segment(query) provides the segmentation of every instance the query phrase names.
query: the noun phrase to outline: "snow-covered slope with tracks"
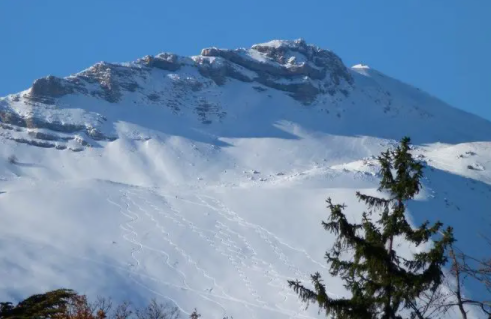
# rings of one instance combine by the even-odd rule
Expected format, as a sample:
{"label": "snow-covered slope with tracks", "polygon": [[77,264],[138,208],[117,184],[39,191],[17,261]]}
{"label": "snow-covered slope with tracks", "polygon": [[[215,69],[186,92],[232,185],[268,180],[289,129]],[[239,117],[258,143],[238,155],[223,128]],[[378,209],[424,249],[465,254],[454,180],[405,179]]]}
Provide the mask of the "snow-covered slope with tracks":
{"label": "snow-covered slope with tracks", "polygon": [[[315,270],[328,275],[323,255],[334,239],[323,230],[319,222],[327,216],[324,199],[347,203],[350,216],[356,219],[364,209],[354,198],[355,191],[374,192],[378,184],[376,156],[406,134],[415,141],[415,153],[428,164],[423,191],[409,209],[414,222],[439,219],[454,226],[459,244],[478,254],[483,252],[475,234],[486,230],[491,221],[486,209],[491,203],[491,123],[450,106],[421,91],[362,65],[347,69],[335,53],[298,41],[274,41],[247,49],[229,50],[210,48],[191,58],[166,53],[123,64],[100,63],[82,72],[66,78],[47,77],[36,81],[31,89],[0,99],[0,214],[0,298],[16,299],[31,293],[62,286],[93,295],[105,294],[142,301],[154,296],[171,300],[187,314],[197,307],[206,318],[317,318],[317,308],[305,308],[286,284],[287,279],[307,280]],[[335,296],[345,294],[341,281],[328,279],[328,291]],[[415,249],[400,243],[400,251]],[[17,158],[16,164],[8,161],[12,154]]]}

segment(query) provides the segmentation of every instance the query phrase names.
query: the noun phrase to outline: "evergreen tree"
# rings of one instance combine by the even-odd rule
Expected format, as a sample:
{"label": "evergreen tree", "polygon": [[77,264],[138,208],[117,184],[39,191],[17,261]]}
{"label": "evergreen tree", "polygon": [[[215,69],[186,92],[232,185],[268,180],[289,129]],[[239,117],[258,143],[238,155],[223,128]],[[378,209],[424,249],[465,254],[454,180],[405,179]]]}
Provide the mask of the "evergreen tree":
{"label": "evergreen tree", "polygon": [[[389,149],[378,157],[381,167],[380,172],[381,178],[379,190],[387,195],[383,198],[356,193],[357,198],[368,206],[368,210],[364,212],[360,223],[351,223],[343,212],[345,206],[332,203],[331,199],[327,200],[330,215],[327,222],[322,222],[324,229],[334,233],[337,237],[331,252],[327,252],[325,258],[330,267],[330,275],[342,277],[346,289],[351,292],[351,297],[334,299],[328,296],[325,285],[319,273],[312,274],[313,289],[307,288],[298,281],[289,281],[289,284],[307,305],[311,302],[315,303],[329,315],[334,318],[379,319],[401,319],[400,310],[407,309],[411,314],[410,318],[425,318],[417,309],[417,299],[423,292],[436,290],[442,282],[443,274],[441,269],[446,262],[445,251],[454,240],[451,227],[441,231],[442,223],[438,222],[431,226],[426,222],[416,229],[412,228],[405,217],[406,203],[420,191],[421,185],[420,180],[423,175],[423,165],[412,157],[410,150],[410,139],[406,136],[394,150]],[[418,246],[429,241],[437,233],[442,235],[428,251],[414,254],[412,259],[406,259],[398,255],[394,249],[394,241],[396,237],[402,237],[408,242]],[[346,258],[345,252],[352,253],[352,258]]]}

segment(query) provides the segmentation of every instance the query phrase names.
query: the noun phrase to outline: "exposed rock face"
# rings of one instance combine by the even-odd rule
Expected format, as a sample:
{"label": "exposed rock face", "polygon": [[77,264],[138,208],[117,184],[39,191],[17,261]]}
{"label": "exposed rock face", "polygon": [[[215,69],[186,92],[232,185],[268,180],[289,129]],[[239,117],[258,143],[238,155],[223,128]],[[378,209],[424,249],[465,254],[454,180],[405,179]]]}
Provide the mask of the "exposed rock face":
{"label": "exposed rock face", "polygon": [[[38,147],[47,148],[53,148],[58,146],[56,144],[47,142],[34,140],[30,139],[20,138],[8,138],[18,143],[26,144]],[[65,149],[66,147],[64,148],[57,148],[60,149]]]}
{"label": "exposed rock face", "polygon": [[[283,91],[306,104],[313,102],[319,94],[326,93],[333,94],[340,92],[346,95],[353,82],[351,75],[338,56],[330,51],[308,44],[304,40],[286,41],[275,40],[267,43],[254,45],[249,49],[242,48],[233,50],[213,48],[203,49],[200,56],[188,58],[169,53],[163,53],[153,56],[148,56],[126,65],[101,62],[78,74],[62,79],[51,76],[36,80],[31,89],[29,98],[33,101],[48,104],[55,104],[57,98],[74,93],[89,94],[103,99],[111,103],[119,103],[125,93],[141,92],[153,102],[162,101],[166,98],[145,91],[139,84],[138,78],[145,80],[153,68],[169,72],[179,72],[184,66],[196,68],[201,75],[210,79],[217,85],[225,85],[228,78],[244,82],[256,82],[274,89]],[[192,81],[186,81],[195,92],[201,88]],[[94,89],[93,84],[98,84],[98,89]]]}
{"label": "exposed rock face", "polygon": [[[334,94],[343,81],[349,85],[353,84],[353,79],[339,57],[332,52],[307,44],[302,39],[293,41],[274,41],[269,43],[255,45],[250,49],[240,49],[232,50],[213,48],[202,49],[201,56],[215,58],[215,60],[207,60],[203,59],[197,60],[201,74],[211,78],[218,84],[223,84],[227,76],[243,81],[256,81],[266,86],[291,93],[290,95],[296,99],[308,104],[315,100],[316,96],[321,93],[327,93]],[[249,70],[254,71],[257,75],[252,79],[244,75],[237,76],[242,73],[230,66],[234,64]],[[214,68],[205,66],[217,64],[220,66]],[[318,79],[318,83],[311,81]]]}
{"label": "exposed rock face", "polygon": [[84,130],[86,126],[67,123],[62,123],[57,121],[53,121],[49,122],[42,118],[34,117],[25,117],[24,120],[27,128],[32,129],[36,128],[41,129],[46,129],[57,132],[66,133],[72,133]]}
{"label": "exposed rock face", "polygon": [[[301,39],[293,41],[275,41],[264,44],[259,44],[252,46],[252,49],[262,53],[276,62],[282,65],[286,65],[287,75],[302,75],[310,77],[312,79],[323,79],[328,73],[333,82],[339,84],[342,79],[351,84],[353,80],[347,69],[338,56],[330,51],[322,49],[316,46],[306,44],[304,40]],[[305,57],[307,61],[302,61],[295,53],[299,53]]]}
{"label": "exposed rock face", "polygon": [[[52,76],[36,80],[33,85],[30,91],[30,96],[32,100],[50,104],[56,103],[54,99],[70,94],[76,93],[89,94],[100,97],[112,103],[115,103],[121,100],[123,90],[131,92],[135,92],[139,87],[138,83],[134,81],[134,76],[138,74],[140,70],[135,68],[127,67],[120,65],[101,62],[74,76],[62,79]],[[101,90],[92,91],[90,93],[85,85],[98,83]]]}
{"label": "exposed rock face", "polygon": [[36,96],[46,96],[55,98],[70,94],[74,92],[73,87],[65,80],[51,75],[46,77],[35,80],[30,91],[30,94]]}
{"label": "exposed rock face", "polygon": [[99,141],[105,140],[106,141],[112,141],[116,140],[116,137],[109,136],[105,135],[100,131],[96,128],[92,127],[88,127],[85,129],[85,133],[94,140]]}
{"label": "exposed rock face", "polygon": [[23,127],[27,127],[27,125],[25,119],[21,117],[16,113],[5,110],[0,109],[0,119],[2,123],[9,124],[14,126]]}
{"label": "exposed rock face", "polygon": [[86,125],[61,122],[56,120],[53,121],[43,117],[36,117],[32,115],[20,115],[14,111],[7,108],[0,104],[0,129],[0,135],[17,142],[45,148],[54,148],[60,150],[68,149],[76,151],[84,150],[78,146],[75,150],[66,145],[67,142],[73,141],[84,147],[89,147],[92,145],[80,137],[80,133],[95,141],[113,141],[117,138],[103,134],[99,129]]}
{"label": "exposed rock face", "polygon": [[98,84],[100,89],[88,91],[86,88],[85,91],[78,90],[78,92],[100,97],[111,103],[116,103],[120,101],[124,92],[135,92],[141,87],[136,80],[140,77],[144,77],[144,71],[140,68],[104,62],[99,62],[88,69],[74,76],[67,79],[69,82],[80,84],[85,88],[86,84]]}
{"label": "exposed rock face", "polygon": [[[161,53],[154,56],[147,56],[132,63],[120,64],[101,62],[77,74],[64,78],[49,76],[36,80],[27,94],[14,96],[0,101],[0,135],[14,141],[40,147],[62,150],[81,151],[85,148],[94,146],[104,141],[114,141],[117,137],[113,136],[104,125],[105,118],[94,112],[90,112],[87,122],[83,115],[74,111],[73,121],[69,110],[64,110],[60,99],[72,94],[80,94],[102,99],[110,103],[119,103],[125,95],[132,97],[124,102],[136,102],[140,101],[167,107],[177,114],[186,108],[190,108],[198,120],[204,124],[223,121],[228,115],[216,95],[210,95],[210,86],[216,85],[223,86],[231,79],[247,83],[257,83],[252,87],[260,93],[269,88],[282,91],[305,104],[313,103],[319,94],[328,93],[332,95],[340,92],[346,95],[353,81],[347,69],[339,58],[332,52],[307,44],[302,40],[294,41],[273,41],[268,43],[255,45],[248,49],[229,50],[214,48],[203,49],[200,56],[183,57],[170,53]],[[15,103],[21,103],[33,109],[16,108]],[[54,108],[59,116],[48,116]]]}
{"label": "exposed rock face", "polygon": [[215,58],[211,59],[200,57],[196,57],[195,60],[199,72],[203,76],[210,78],[218,85],[224,85],[227,77],[233,78],[245,82],[250,82],[254,81],[254,78],[246,75],[241,67],[233,64],[233,63],[220,57]]}
{"label": "exposed rock face", "polygon": [[286,84],[278,83],[266,77],[262,78],[258,78],[258,82],[266,86],[279,90],[291,93],[290,95],[294,98],[305,103],[305,104],[309,104],[314,101],[318,94],[322,93],[322,89],[318,87],[315,83],[308,79],[305,80],[299,83],[288,83]]}
{"label": "exposed rock face", "polygon": [[169,53],[161,53],[155,56],[147,56],[137,61],[148,67],[162,69],[162,70],[173,71],[173,72],[179,70],[181,67],[181,65],[178,60],[179,60],[177,55]]}
{"label": "exposed rock face", "polygon": [[127,85],[133,83],[133,86],[138,86],[138,84],[130,80],[131,73],[127,71],[124,67],[104,62],[100,62],[83,72],[77,75],[78,78],[87,82],[88,83],[98,83],[101,90],[89,92],[93,95],[98,96],[112,103],[119,102],[122,96],[120,78],[124,78],[128,79]]}
{"label": "exposed rock face", "polygon": [[33,138],[48,141],[56,141],[67,140],[70,138],[66,138],[64,139],[54,134],[50,134],[42,132],[36,131],[28,131],[28,135]]}
{"label": "exposed rock face", "polygon": [[[251,51],[243,49],[229,50],[213,48],[203,49],[201,55],[205,56],[220,57],[254,71],[261,73],[266,73],[274,76],[283,77],[289,77],[301,75],[308,76],[314,79],[323,79],[325,76],[325,69],[314,68],[310,63],[296,64],[287,65],[278,61],[284,61],[284,57],[280,55],[275,55],[271,56],[264,54],[266,56],[270,58],[270,61],[262,62],[252,59],[250,55]],[[277,58],[276,60],[272,58]]]}
{"label": "exposed rock face", "polygon": [[[64,78],[49,76],[36,80],[27,94],[11,96],[9,100],[0,101],[0,133],[12,140],[41,147],[79,151],[103,141],[112,141],[117,138],[106,132],[102,124],[105,119],[98,118],[94,121],[74,120],[62,108],[55,107],[63,97],[73,94],[87,95],[113,103],[122,102],[125,95],[131,97],[126,102],[153,104],[170,108],[173,112],[178,113],[189,107],[200,122],[206,124],[225,120],[227,113],[215,95],[210,95],[210,86],[216,85],[223,86],[231,79],[247,83],[255,83],[251,86],[258,92],[267,91],[266,87],[284,92],[293,98],[305,104],[313,103],[320,94],[341,94],[347,96],[353,83],[351,74],[338,56],[331,52],[306,43],[302,39],[293,41],[272,41],[267,43],[254,45],[249,50],[244,48],[232,50],[213,48],[203,49],[200,56],[184,57],[169,53],[161,53],[154,56],[146,56],[132,63],[120,64],[101,62],[77,74]],[[61,117],[51,117],[40,111],[42,108],[59,110]],[[21,102],[33,109],[20,111],[14,105]],[[75,147],[68,144],[75,141]]]}
{"label": "exposed rock face", "polygon": [[39,102],[47,104],[54,104],[55,99],[75,92],[75,88],[73,84],[64,79],[58,78],[51,75],[46,77],[35,80],[29,92],[25,97],[34,102]]}

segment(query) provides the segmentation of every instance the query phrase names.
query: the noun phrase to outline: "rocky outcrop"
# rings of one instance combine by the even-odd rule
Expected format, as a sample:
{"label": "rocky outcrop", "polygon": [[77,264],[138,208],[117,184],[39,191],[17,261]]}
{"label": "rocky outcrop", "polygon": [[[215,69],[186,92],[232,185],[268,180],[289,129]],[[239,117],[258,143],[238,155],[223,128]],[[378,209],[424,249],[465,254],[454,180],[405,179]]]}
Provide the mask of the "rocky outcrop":
{"label": "rocky outcrop", "polygon": [[297,100],[304,102],[305,104],[309,104],[313,102],[316,98],[322,91],[315,83],[308,79],[304,81],[297,83],[279,83],[269,79],[270,78],[264,77],[266,78],[258,78],[258,82],[266,86],[289,93],[290,96]]}
{"label": "rocky outcrop", "polygon": [[120,101],[124,91],[134,92],[140,87],[136,80],[137,77],[142,75],[142,70],[138,68],[103,62],[101,62],[78,74],[74,80],[82,80],[88,83],[94,84],[97,83],[101,89],[89,93],[100,97],[111,103],[116,103]]}
{"label": "rocky outcrop", "polygon": [[46,104],[55,104],[57,99],[70,94],[77,93],[88,94],[83,82],[80,79],[72,77],[66,78],[59,78],[51,75],[46,77],[35,80],[29,92],[24,96],[28,101]]}
{"label": "rocky outcrop", "polygon": [[45,148],[55,148],[61,150],[67,148],[66,143],[72,140],[85,147],[89,147],[92,145],[79,136],[84,135],[95,141],[113,141],[118,138],[106,135],[96,128],[88,125],[61,122],[57,121],[51,121],[42,117],[22,116],[11,110],[5,108],[0,110],[0,128],[8,132],[13,132],[8,134],[0,133],[0,135],[6,136],[9,139],[17,142]]}
{"label": "rocky outcrop", "polygon": [[91,94],[102,98],[111,103],[115,103],[121,100],[122,95],[120,86],[117,80],[117,72],[113,71],[116,69],[110,63],[101,62],[93,66],[79,75],[79,79],[80,78],[90,83],[99,83],[101,91],[92,91]]}
{"label": "rocky outcrop", "polygon": [[46,129],[57,132],[66,133],[73,133],[85,130],[85,126],[76,124],[64,123],[56,121],[47,121],[41,118],[32,117],[25,118],[26,127],[30,129]]}
{"label": "rocky outcrop", "polygon": [[[302,75],[307,76],[313,79],[322,79],[327,75],[337,84],[344,80],[352,85],[353,80],[348,70],[339,57],[331,51],[320,48],[316,46],[308,44],[302,39],[291,41],[273,41],[269,43],[252,45],[252,49],[263,54],[279,64],[286,65],[290,75]],[[298,53],[305,57],[306,61],[298,61],[298,55],[291,53]]]}
{"label": "rocky outcrop", "polygon": [[51,75],[46,77],[35,80],[33,84],[29,93],[34,96],[44,96],[48,97],[57,98],[74,92],[74,88],[65,80]]}
{"label": "rocky outcrop", "polygon": [[226,81],[226,78],[231,78],[236,79],[243,82],[253,82],[255,78],[252,78],[239,70],[236,65],[220,57],[212,59],[205,58],[201,57],[197,57],[195,60],[198,70],[202,76],[207,77],[211,79],[218,85],[224,85]]}
{"label": "rocky outcrop", "polygon": [[0,110],[0,119],[2,123],[20,127],[27,127],[27,125],[25,119],[20,116],[16,113],[10,111],[4,110]]}
{"label": "rocky outcrop", "polygon": [[[31,100],[47,104],[54,104],[56,99],[66,95],[76,93],[89,94],[100,97],[112,103],[120,102],[122,95],[122,91],[134,92],[140,87],[133,77],[139,73],[139,69],[109,63],[101,62],[74,76],[63,79],[52,76],[50,76],[36,80],[31,88],[27,97]],[[85,84],[99,84],[100,90],[92,91],[90,93]]]}
{"label": "rocky outcrop", "polygon": [[88,127],[85,129],[85,133],[94,140],[97,141],[113,141],[117,139],[117,137],[105,135],[101,131],[96,128],[92,127]]}
{"label": "rocky outcrop", "polygon": [[[84,146],[83,144],[84,147],[79,147],[67,146],[68,145],[58,143],[50,142],[42,140],[31,139],[12,137],[5,137],[8,139],[14,141],[18,143],[25,144],[37,147],[44,148],[53,148],[57,150],[65,150],[67,149],[74,152],[78,152],[83,151],[85,146],[86,147],[90,147],[90,146],[87,142]],[[79,143],[79,140],[74,142]]]}
{"label": "rocky outcrop", "polygon": [[[198,69],[202,75],[210,78],[220,85],[224,84],[227,77],[246,82],[255,81],[269,87],[287,92],[294,98],[308,104],[313,102],[318,94],[325,93],[334,94],[339,91],[344,94],[349,91],[341,87],[344,81],[348,86],[354,83],[351,75],[339,57],[330,51],[306,44],[302,39],[293,41],[274,41],[269,43],[255,45],[250,49],[240,49],[232,50],[213,48],[202,49],[201,56],[214,59],[197,58]],[[252,72],[256,75],[252,78],[237,70],[237,66]]]}
{"label": "rocky outcrop", "polygon": [[[176,73],[185,67],[195,67],[202,76],[211,79],[216,85],[225,85],[228,78],[244,82],[256,82],[268,87],[286,92],[294,98],[306,104],[312,103],[319,94],[328,93],[332,95],[340,92],[345,95],[353,81],[351,74],[337,55],[330,51],[311,45],[300,39],[292,41],[272,41],[267,43],[254,45],[249,49],[242,48],[233,50],[214,48],[203,49],[200,56],[188,58],[169,53],[161,53],[154,56],[148,56],[128,64],[116,64],[101,62],[78,74],[62,79],[52,76],[36,80],[31,88],[28,98],[33,102],[40,102],[46,104],[56,104],[56,99],[72,93],[90,94],[112,103],[120,102],[125,92],[141,92],[152,102],[159,102],[165,100],[165,96],[156,96],[154,92],[147,92],[140,85],[150,74],[152,68]],[[183,85],[189,85],[190,90],[194,92],[201,90],[202,86],[198,78],[197,81],[181,81]],[[94,89],[93,84],[97,84],[98,89]]]}
{"label": "rocky outcrop", "polygon": [[54,134],[52,134],[36,131],[28,131],[28,135],[33,138],[34,138],[47,141],[66,141],[72,138],[63,138]]}
{"label": "rocky outcrop", "polygon": [[219,57],[253,71],[261,73],[267,73],[273,75],[282,77],[286,76],[291,75],[287,69],[278,65],[273,64],[269,63],[260,62],[251,58],[247,53],[246,49],[240,49],[232,50],[213,48],[206,48],[201,51],[201,56],[212,57]]}
{"label": "rocky outcrop", "polygon": [[38,147],[47,148],[55,148],[57,145],[54,143],[47,142],[34,140],[30,139],[20,138],[8,138],[18,143],[26,144]]}
{"label": "rocky outcrop", "polygon": [[261,62],[253,59],[250,57],[245,49],[229,50],[225,49],[211,48],[206,48],[201,51],[201,56],[214,57],[220,57],[243,67],[247,69],[255,71],[261,73],[266,73],[277,76],[281,77],[285,77],[293,74],[290,73],[289,70],[284,67],[270,63]]}
{"label": "rocky outcrop", "polygon": [[[122,102],[124,95],[135,93],[133,102],[138,103],[139,93],[147,103],[166,105],[177,113],[190,105],[197,105],[185,99],[196,100],[209,85],[223,86],[230,79],[248,83],[256,83],[256,88],[265,87],[282,91],[305,104],[314,103],[320,94],[337,94],[348,95],[353,81],[351,74],[339,57],[330,51],[308,44],[302,40],[274,41],[255,45],[247,49],[243,48],[232,50],[213,48],[203,49],[200,56],[184,57],[169,53],[162,53],[152,56],[146,56],[132,63],[118,64],[101,62],[77,74],[62,79],[52,76],[36,80],[29,92],[24,97],[24,102],[35,107],[41,104],[56,104],[58,99],[69,94],[81,94],[94,96],[110,103]],[[22,118],[15,114],[0,110],[0,119],[5,123],[9,123],[21,127],[44,128],[58,132],[84,132],[94,140],[113,140],[96,129],[31,118]],[[214,108],[205,104],[200,106],[195,110],[202,122],[210,121],[201,116],[207,112],[213,113]],[[163,78],[161,84],[155,85],[152,79],[159,81]],[[195,69],[202,76],[196,76]],[[171,86],[167,87],[170,80]]]}
{"label": "rocky outcrop", "polygon": [[[339,57],[330,51],[311,45],[306,44],[304,40],[297,40],[293,41],[279,41],[279,45],[275,46],[268,44],[260,44],[252,46],[251,50],[243,49],[230,50],[224,49],[212,48],[202,49],[201,56],[220,57],[254,71],[261,73],[265,73],[279,77],[286,77],[307,76],[312,79],[324,79],[328,73],[332,73],[332,77],[338,82],[343,79],[350,83],[353,81],[351,76]],[[262,60],[253,58],[259,53]]]}
{"label": "rocky outcrop", "polygon": [[161,53],[155,56],[146,56],[136,62],[138,62],[148,67],[153,68],[157,68],[162,70],[171,71],[175,71],[180,70],[181,66],[178,60],[178,56],[174,54],[168,53]]}

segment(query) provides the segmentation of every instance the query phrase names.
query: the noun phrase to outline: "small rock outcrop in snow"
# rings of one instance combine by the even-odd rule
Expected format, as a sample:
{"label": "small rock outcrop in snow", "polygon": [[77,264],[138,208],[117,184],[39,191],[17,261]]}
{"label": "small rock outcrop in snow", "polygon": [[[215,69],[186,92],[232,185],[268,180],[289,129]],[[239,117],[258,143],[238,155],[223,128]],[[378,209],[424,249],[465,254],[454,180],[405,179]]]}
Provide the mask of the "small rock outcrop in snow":
{"label": "small rock outcrop in snow", "polygon": [[42,102],[48,104],[53,104],[55,99],[75,92],[73,85],[64,79],[62,79],[51,75],[46,77],[35,80],[27,96],[32,100]]}
{"label": "small rock outcrop in snow", "polygon": [[147,56],[138,61],[147,66],[169,71],[176,71],[180,69],[181,65],[178,60],[180,59],[177,55],[170,53],[162,53],[155,56]]}
{"label": "small rock outcrop in snow", "polygon": [[30,93],[34,95],[41,96],[60,97],[67,94],[73,93],[73,89],[68,85],[63,83],[64,80],[51,75],[44,78],[37,79],[33,84]]}

